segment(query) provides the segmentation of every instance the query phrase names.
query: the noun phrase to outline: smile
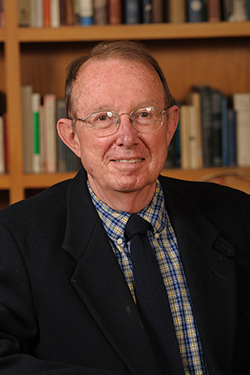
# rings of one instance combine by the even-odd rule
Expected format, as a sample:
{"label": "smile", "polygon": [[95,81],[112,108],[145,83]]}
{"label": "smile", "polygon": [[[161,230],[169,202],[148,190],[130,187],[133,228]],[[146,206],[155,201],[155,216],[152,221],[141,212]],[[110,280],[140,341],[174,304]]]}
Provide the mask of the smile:
{"label": "smile", "polygon": [[123,163],[127,163],[134,164],[142,161],[143,160],[145,159],[121,159],[119,160],[115,160],[115,162]]}

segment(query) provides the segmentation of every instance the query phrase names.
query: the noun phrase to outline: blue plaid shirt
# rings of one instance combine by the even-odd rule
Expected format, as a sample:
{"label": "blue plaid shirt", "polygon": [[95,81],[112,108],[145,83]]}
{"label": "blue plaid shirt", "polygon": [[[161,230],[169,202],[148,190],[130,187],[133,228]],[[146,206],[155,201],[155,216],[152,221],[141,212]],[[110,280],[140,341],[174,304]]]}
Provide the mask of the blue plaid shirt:
{"label": "blue plaid shirt", "polygon": [[[165,207],[164,196],[159,181],[157,181],[155,194],[150,204],[138,213],[141,217],[150,222],[155,231],[149,234],[149,239],[156,254],[161,271],[168,294],[171,309],[182,359],[186,375],[202,375],[207,374],[203,358],[202,350],[197,327],[191,307],[191,301],[185,276],[180,257],[176,238]],[[132,266],[130,254],[130,243],[125,240],[124,234],[125,226],[129,218],[130,214],[126,212],[116,211],[109,207],[96,196],[88,184],[93,203],[101,219],[110,241],[113,250],[117,258],[130,290],[135,302],[134,284]]]}

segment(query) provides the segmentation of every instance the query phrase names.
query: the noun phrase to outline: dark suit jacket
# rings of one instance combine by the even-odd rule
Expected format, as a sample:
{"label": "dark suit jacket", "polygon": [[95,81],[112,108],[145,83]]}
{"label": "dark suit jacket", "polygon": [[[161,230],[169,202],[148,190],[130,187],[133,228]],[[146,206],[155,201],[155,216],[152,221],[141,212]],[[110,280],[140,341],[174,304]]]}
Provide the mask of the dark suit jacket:
{"label": "dark suit jacket", "polygon": [[[59,183],[37,196],[0,211],[0,375],[44,374],[51,375],[115,374],[160,375],[149,341],[144,332],[137,310],[97,213],[93,206],[86,187],[86,174],[82,169],[75,179]],[[177,237],[182,260],[190,292],[206,362],[211,375],[246,375],[250,373],[250,276],[249,265],[250,243],[250,198],[246,194],[212,184],[187,182],[160,177],[165,196],[167,209]]]}

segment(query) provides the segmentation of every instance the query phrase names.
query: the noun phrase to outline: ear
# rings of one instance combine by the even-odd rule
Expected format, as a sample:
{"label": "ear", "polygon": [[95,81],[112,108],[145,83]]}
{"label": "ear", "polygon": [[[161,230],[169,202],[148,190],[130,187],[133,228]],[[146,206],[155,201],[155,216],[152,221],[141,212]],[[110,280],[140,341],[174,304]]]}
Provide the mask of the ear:
{"label": "ear", "polygon": [[168,109],[168,126],[167,141],[167,145],[168,147],[173,137],[177,127],[179,119],[179,110],[178,106],[174,105]]}
{"label": "ear", "polygon": [[79,140],[77,134],[74,130],[72,122],[72,120],[64,118],[62,118],[58,120],[57,125],[57,130],[58,134],[61,139],[65,144],[68,147],[76,154],[76,156],[80,157],[80,149]]}

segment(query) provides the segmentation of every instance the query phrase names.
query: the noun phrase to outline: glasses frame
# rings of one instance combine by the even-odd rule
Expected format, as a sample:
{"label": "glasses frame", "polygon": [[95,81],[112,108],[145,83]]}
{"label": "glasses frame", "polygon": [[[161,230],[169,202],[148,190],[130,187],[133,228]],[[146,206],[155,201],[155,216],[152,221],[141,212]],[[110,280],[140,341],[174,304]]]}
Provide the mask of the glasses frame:
{"label": "glasses frame", "polygon": [[[86,118],[69,117],[70,120],[75,121],[79,121],[84,122],[89,125],[94,129],[94,125],[92,124],[88,124],[87,121],[89,117],[95,114],[105,112],[110,112],[114,115],[117,116],[116,126],[115,130],[111,133],[107,135],[102,135],[100,136],[96,134],[95,135],[99,138],[107,137],[115,134],[117,131],[120,125],[121,119],[120,121],[120,116],[124,115],[128,115],[129,116],[129,120],[131,124],[139,133],[143,133],[147,134],[152,133],[160,129],[164,122],[164,115],[170,107],[166,108],[163,110],[156,106],[142,106],[144,107],[140,107],[136,108],[129,113],[124,112],[119,114],[112,110],[95,111],[86,116]],[[138,130],[135,125],[134,127],[132,116],[134,112],[145,108],[154,108],[158,109],[161,113],[161,117],[162,117],[160,125],[158,128],[151,131],[144,131]]]}

